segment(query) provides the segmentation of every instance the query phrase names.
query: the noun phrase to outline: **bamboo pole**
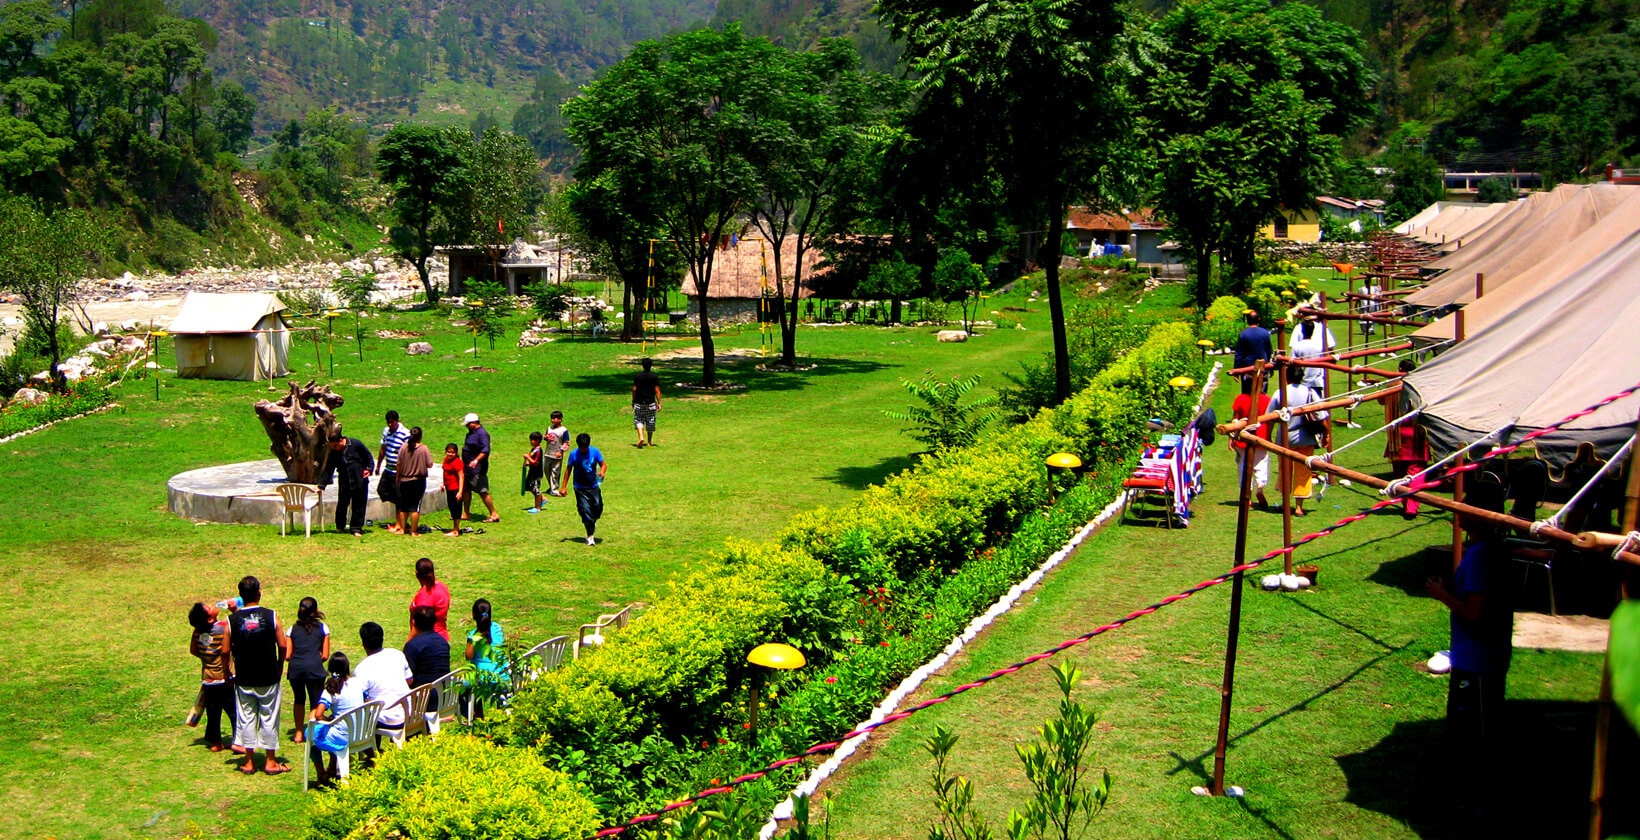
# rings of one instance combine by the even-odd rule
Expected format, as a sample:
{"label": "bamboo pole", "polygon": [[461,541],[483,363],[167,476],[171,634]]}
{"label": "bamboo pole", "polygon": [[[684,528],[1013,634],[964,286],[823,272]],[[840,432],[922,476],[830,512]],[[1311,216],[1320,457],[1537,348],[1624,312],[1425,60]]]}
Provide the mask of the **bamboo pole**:
{"label": "bamboo pole", "polygon": [[[1388,385],[1384,389],[1370,395],[1345,397],[1314,403],[1297,408],[1290,409],[1290,414],[1297,416],[1345,407],[1356,401],[1382,400],[1399,393],[1403,386],[1399,381]],[[1273,422],[1279,419],[1281,413],[1272,411],[1255,418],[1245,419],[1237,419],[1216,425],[1217,432],[1221,434],[1236,434],[1248,426]]]}
{"label": "bamboo pole", "polygon": [[[1224,781],[1230,714],[1232,709],[1235,672],[1238,651],[1242,593],[1244,588],[1243,573],[1238,570],[1233,577],[1223,677],[1221,685],[1221,704],[1214,751],[1214,768],[1210,793],[1214,796],[1223,796],[1225,791]],[[1238,567],[1245,563],[1253,468],[1252,463],[1253,448],[1249,447],[1243,450],[1239,479],[1237,528],[1233,564]],[[1263,393],[1263,362],[1255,362],[1252,382],[1250,415],[1256,409],[1259,396]]]}
{"label": "bamboo pole", "polygon": [[[1282,528],[1284,545],[1290,545],[1292,541],[1292,474],[1291,463],[1283,458],[1279,463],[1279,481],[1282,504]],[[1277,385],[1283,408],[1289,407],[1288,389],[1292,368],[1284,365],[1277,367]],[[1289,422],[1285,419],[1280,419],[1278,426],[1278,439],[1285,444],[1289,443]],[[1283,555],[1284,574],[1292,575],[1292,550]],[[1285,332],[1278,334],[1281,355],[1285,356],[1286,346]]]}

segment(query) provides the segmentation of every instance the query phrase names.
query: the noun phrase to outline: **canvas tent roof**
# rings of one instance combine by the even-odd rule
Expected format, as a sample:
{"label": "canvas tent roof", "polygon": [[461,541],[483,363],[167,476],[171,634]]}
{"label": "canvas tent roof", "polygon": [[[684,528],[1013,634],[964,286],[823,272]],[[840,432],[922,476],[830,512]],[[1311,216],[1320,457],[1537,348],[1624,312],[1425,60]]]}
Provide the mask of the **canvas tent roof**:
{"label": "canvas tent roof", "polygon": [[[1640,188],[1623,188],[1622,200],[1602,215],[1597,222],[1555,248],[1533,254],[1537,261],[1525,266],[1526,259],[1518,260],[1498,272],[1496,283],[1492,272],[1487,274],[1484,296],[1467,304],[1464,309],[1467,333],[1473,335],[1525,302],[1541,294],[1554,294],[1556,286],[1563,280],[1640,228]],[[1413,340],[1444,341],[1454,337],[1456,317],[1450,314],[1412,333]]]}
{"label": "canvas tent roof", "polygon": [[[715,257],[708,293],[709,299],[759,298],[763,296],[765,269],[769,293],[773,295],[776,289],[774,255],[764,239],[737,239],[730,247],[718,251]],[[813,297],[819,275],[830,270],[817,267],[824,256],[817,245],[810,245],[804,251],[802,287],[797,295],[799,299]],[[796,262],[796,237],[786,237],[781,248],[781,269],[786,282],[782,285],[788,298],[792,293],[790,280],[793,275]],[[697,295],[695,278],[687,272],[681,284],[681,291],[690,298]]]}
{"label": "canvas tent roof", "polygon": [[[1635,232],[1562,280],[1551,294],[1541,294],[1520,304],[1446,353],[1406,377],[1405,401],[1424,410],[1422,422],[1438,455],[1449,453],[1508,423],[1515,424],[1509,440],[1552,424],[1640,381],[1640,279],[1640,232]],[[1579,441],[1593,441],[1606,458],[1615,452],[1633,431],[1640,408],[1640,396],[1611,404],[1538,440],[1540,453],[1554,466],[1569,462]]]}
{"label": "canvas tent roof", "polygon": [[[1474,280],[1477,273],[1485,274],[1485,294],[1502,288],[1549,253],[1560,248],[1591,228],[1640,189],[1609,184],[1596,184],[1532,196],[1544,198],[1487,234],[1454,254],[1431,263],[1427,267],[1448,269],[1445,273],[1408,297],[1406,301],[1411,305],[1436,307],[1454,303],[1466,303],[1475,300]],[[1556,194],[1564,197],[1557,202]]]}
{"label": "canvas tent roof", "polygon": [[1506,213],[1514,206],[1513,202],[1481,205],[1453,205],[1445,207],[1439,214],[1420,230],[1414,230],[1410,235],[1415,240],[1434,245],[1439,245],[1445,242],[1456,242],[1472,230],[1491,221],[1498,215]]}
{"label": "canvas tent roof", "polygon": [[207,334],[246,333],[255,331],[264,317],[284,311],[286,307],[275,295],[264,293],[213,293],[189,292],[185,296],[178,313],[167,330],[173,334]]}
{"label": "canvas tent roof", "polygon": [[1444,210],[1446,206],[1451,206],[1449,202],[1436,201],[1409,219],[1394,227],[1393,232],[1405,235],[1409,235],[1417,229],[1425,227]]}

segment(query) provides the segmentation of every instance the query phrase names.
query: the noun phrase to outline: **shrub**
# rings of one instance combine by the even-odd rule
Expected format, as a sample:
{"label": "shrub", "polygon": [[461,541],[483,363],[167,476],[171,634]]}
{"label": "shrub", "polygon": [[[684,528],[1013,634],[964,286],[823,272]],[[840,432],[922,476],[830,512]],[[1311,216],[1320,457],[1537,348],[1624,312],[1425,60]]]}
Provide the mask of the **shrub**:
{"label": "shrub", "polygon": [[978,376],[967,377],[953,376],[948,383],[926,371],[920,381],[902,380],[901,384],[911,395],[921,401],[923,405],[909,405],[905,411],[883,411],[884,416],[909,423],[902,431],[936,451],[973,445],[995,417],[996,395],[984,396],[965,403],[964,398],[978,385]]}
{"label": "shrub", "polygon": [[63,392],[47,392],[47,400],[37,405],[8,405],[0,409],[0,439],[41,425],[81,414],[103,406],[112,401],[112,392],[108,381],[103,375],[86,377],[69,385]]}
{"label": "shrub", "polygon": [[1215,299],[1208,308],[1199,331],[1202,338],[1213,341],[1216,348],[1225,348],[1232,347],[1245,323],[1244,313],[1248,306],[1241,298],[1233,296],[1222,296]]}
{"label": "shrub", "polygon": [[527,751],[498,746],[475,737],[453,734],[434,739],[412,739],[406,748],[386,750],[371,771],[353,775],[345,785],[317,796],[311,809],[306,837],[312,840],[372,837],[400,837],[409,840],[440,840],[457,837],[472,840],[535,840],[540,837],[579,840],[598,828],[599,813],[587,795],[566,774],[544,767],[538,757]]}
{"label": "shrub", "polygon": [[361,273],[344,273],[338,276],[332,286],[345,306],[360,309],[370,307],[372,294],[378,290],[378,280],[375,271]]}

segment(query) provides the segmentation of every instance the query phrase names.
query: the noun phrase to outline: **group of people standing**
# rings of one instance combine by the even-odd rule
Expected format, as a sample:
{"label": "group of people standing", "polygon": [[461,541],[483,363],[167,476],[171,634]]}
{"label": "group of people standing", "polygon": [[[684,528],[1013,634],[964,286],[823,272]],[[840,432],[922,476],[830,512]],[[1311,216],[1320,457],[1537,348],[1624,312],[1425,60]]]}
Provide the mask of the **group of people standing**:
{"label": "group of people standing", "polygon": [[[421,531],[420,511],[433,461],[420,427],[405,427],[397,410],[389,410],[374,458],[365,442],[339,434],[330,441],[331,453],[317,483],[322,490],[334,482],[338,489],[335,514],[336,530],[362,537],[370,490],[369,477],[377,475],[376,495],[396,507],[396,520],[384,530],[413,537]],[[527,513],[540,513],[546,496],[568,496],[572,483],[588,545],[595,545],[596,524],[602,513],[601,483],[608,469],[600,451],[590,446],[590,435],[580,434],[573,449],[561,411],[553,411],[547,432],[530,432],[523,490],[535,497]],[[461,422],[467,429],[463,444],[447,443],[441,463],[442,484],[452,521],[448,536],[463,534],[463,521],[491,524],[501,522],[490,488],[491,437],[477,413],[468,413]],[[471,508],[476,495],[488,516],[475,521]],[[658,382],[654,392],[658,403]]]}
{"label": "group of people standing", "polygon": [[[1286,364],[1279,368],[1280,384],[1273,398],[1263,392],[1268,381],[1249,372],[1241,375],[1241,392],[1232,404],[1232,416],[1246,421],[1268,413],[1301,408],[1325,400],[1327,369]],[[1295,416],[1287,426],[1286,447],[1309,457],[1318,447],[1333,448],[1333,431],[1330,413],[1324,410]],[[1257,311],[1246,310],[1248,325],[1238,336],[1234,359],[1235,369],[1249,368],[1261,362],[1267,365],[1275,358],[1270,330],[1260,325]],[[1303,319],[1294,334],[1289,352],[1294,359],[1317,359],[1338,349],[1329,329],[1313,316]],[[1264,449],[1231,439],[1230,446],[1237,459],[1238,471],[1252,469],[1257,501],[1261,508],[1269,506],[1265,491],[1269,477],[1268,454]],[[1305,516],[1304,502],[1320,494],[1317,479],[1304,461],[1295,459],[1288,468],[1291,479],[1292,514]],[[1254,432],[1258,438],[1269,441],[1274,423],[1264,423]],[[1262,384],[1255,389],[1255,378]]]}
{"label": "group of people standing", "polygon": [[[393,705],[417,687],[434,682],[452,671],[447,618],[451,601],[447,585],[436,577],[433,560],[421,557],[415,565],[418,587],[409,604],[409,633],[401,650],[385,646],[385,631],[377,622],[365,622],[358,630],[363,655],[356,665],[345,652],[333,649],[332,634],[314,597],[300,599],[296,622],[287,628],[272,608],[261,605],[261,582],[249,575],[238,582],[239,597],[215,604],[195,603],[190,611],[190,653],[201,661],[201,689],[190,724],[206,721],[204,740],[213,753],[227,749],[246,756],[237,768],[247,774],[255,773],[254,754],[264,752],[263,772],[275,776],[291,769],[278,760],[278,725],[285,681],[289,683],[294,727],[291,742],[304,744],[308,722],[314,723],[312,747],[316,759],[347,748],[348,732],[337,719],[368,702],[381,701],[386,705],[378,718],[377,729],[389,734],[403,730],[404,710]],[[473,668],[468,687],[504,679],[503,635],[486,599],[477,599],[472,608],[474,627],[465,638],[465,658]],[[226,715],[232,728],[232,742],[223,739],[222,718]]]}

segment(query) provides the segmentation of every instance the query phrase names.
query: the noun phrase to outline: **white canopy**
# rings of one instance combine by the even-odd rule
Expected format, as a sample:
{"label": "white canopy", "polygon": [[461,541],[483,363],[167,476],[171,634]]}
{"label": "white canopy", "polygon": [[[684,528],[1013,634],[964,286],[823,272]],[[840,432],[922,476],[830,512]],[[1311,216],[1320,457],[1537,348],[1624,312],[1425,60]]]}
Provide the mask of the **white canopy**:
{"label": "white canopy", "polygon": [[[1634,233],[1555,285],[1552,290],[1523,302],[1430,363],[1408,375],[1402,401],[1425,412],[1421,421],[1437,454],[1447,454],[1508,423],[1514,426],[1506,441],[1547,426],[1640,381],[1640,233]],[[1538,440],[1539,451],[1553,466],[1568,463],[1580,441],[1593,441],[1603,457],[1610,457],[1633,432],[1640,409],[1640,395],[1614,403]]]}

